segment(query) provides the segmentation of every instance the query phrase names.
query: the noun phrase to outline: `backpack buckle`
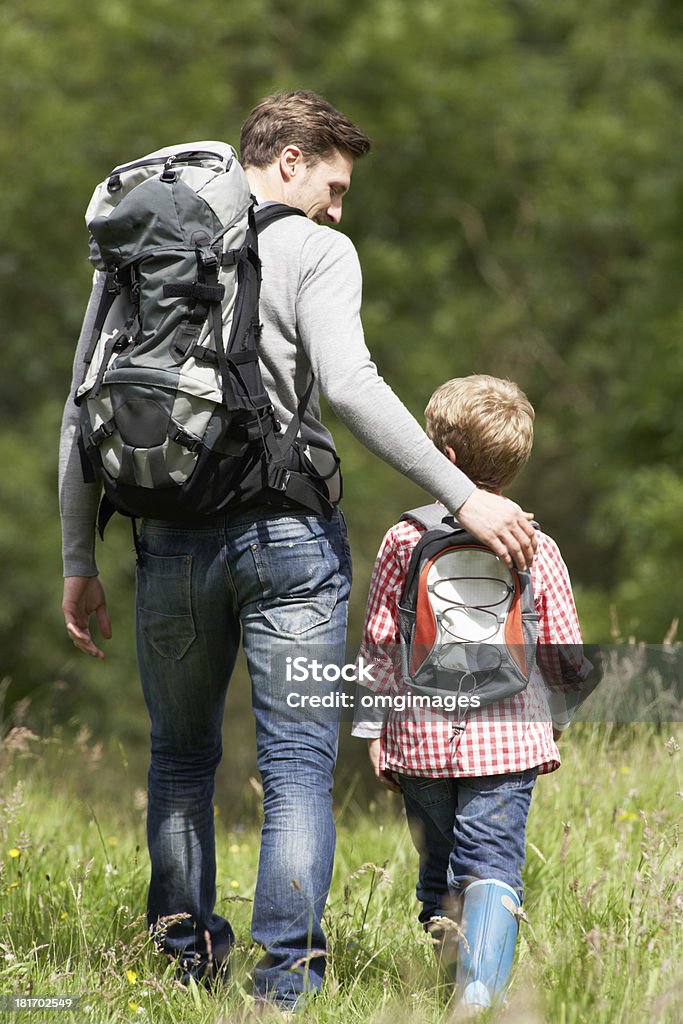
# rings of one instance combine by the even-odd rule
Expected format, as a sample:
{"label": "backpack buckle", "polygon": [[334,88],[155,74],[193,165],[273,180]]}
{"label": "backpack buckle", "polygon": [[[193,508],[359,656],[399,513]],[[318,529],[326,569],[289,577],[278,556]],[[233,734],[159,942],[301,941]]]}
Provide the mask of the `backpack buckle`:
{"label": "backpack buckle", "polygon": [[122,288],[118,275],[118,267],[113,270],[106,273],[106,289],[109,294],[116,295],[120,295]]}
{"label": "backpack buckle", "polygon": [[218,270],[219,260],[215,251],[210,246],[205,246],[198,250],[199,259],[203,268],[209,271],[214,272]]}
{"label": "backpack buckle", "polygon": [[189,451],[195,453],[201,449],[202,445],[201,439],[184,428],[179,424],[172,420],[171,428],[168,433],[169,439],[175,442]]}
{"label": "backpack buckle", "polygon": [[88,437],[88,446],[97,448],[108,438],[114,433],[116,426],[113,418],[101,424],[96,430],[92,431]]}
{"label": "backpack buckle", "polygon": [[270,416],[272,423],[274,433],[279,434],[282,430],[282,425],[280,421],[277,417],[273,406],[269,405],[265,411]]}
{"label": "backpack buckle", "polygon": [[162,173],[160,176],[160,180],[166,183],[172,183],[176,182],[178,175],[177,171],[173,167],[173,165],[175,158],[172,154],[166,162]]}
{"label": "backpack buckle", "polygon": [[290,471],[281,465],[273,466],[271,465],[268,476],[268,483],[271,488],[281,492],[285,492],[289,482],[290,476]]}

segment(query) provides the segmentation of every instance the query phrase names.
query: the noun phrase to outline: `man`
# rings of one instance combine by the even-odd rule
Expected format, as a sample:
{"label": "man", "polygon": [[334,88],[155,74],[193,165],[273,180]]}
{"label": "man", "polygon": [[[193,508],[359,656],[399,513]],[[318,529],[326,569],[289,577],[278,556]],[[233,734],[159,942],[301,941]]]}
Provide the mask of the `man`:
{"label": "man", "polygon": [[[335,838],[330,794],[337,747],[337,726],[332,720],[286,719],[276,711],[271,676],[273,651],[324,651],[327,663],[343,663],[351,563],[343,520],[337,508],[329,521],[299,508],[280,508],[266,500],[187,526],[146,520],[141,528],[137,597],[137,646],[142,685],[151,720],[148,835],[152,869],[147,916],[168,950],[195,974],[227,957],[234,938],[229,923],[215,913],[215,862],[212,801],[215,773],[220,757],[224,699],[241,636],[251,676],[259,768],[264,786],[264,825],[251,932],[267,951],[253,974],[257,996],[290,1008],[323,981],[325,946],[321,919],[331,879]],[[299,208],[307,215],[282,218],[264,229],[259,241],[263,272],[260,355],[264,381],[283,426],[291,420],[312,373],[317,384],[301,421],[301,436],[310,446],[332,447],[332,438],[320,421],[318,386],[338,416],[369,449],[432,493],[507,560],[524,566],[534,554],[530,518],[514,504],[478,490],[438,451],[379,375],[365,346],[360,318],[361,276],[355,249],[349,240],[326,225],[339,223],[355,160],[369,150],[370,140],[347,118],[313,93],[302,91],[268,97],[254,109],[241,131],[241,158],[258,203],[278,202]],[[76,647],[95,657],[103,657],[88,628],[94,612],[102,636],[110,638],[111,628],[94,558],[94,524],[99,490],[81,481],[76,445],[78,413],[69,399],[63,423],[60,492],[65,558],[64,612],[67,630]],[[88,307],[76,360],[75,381],[79,378],[83,350],[90,335],[101,282]],[[162,920],[172,915],[187,915],[171,924]]]}

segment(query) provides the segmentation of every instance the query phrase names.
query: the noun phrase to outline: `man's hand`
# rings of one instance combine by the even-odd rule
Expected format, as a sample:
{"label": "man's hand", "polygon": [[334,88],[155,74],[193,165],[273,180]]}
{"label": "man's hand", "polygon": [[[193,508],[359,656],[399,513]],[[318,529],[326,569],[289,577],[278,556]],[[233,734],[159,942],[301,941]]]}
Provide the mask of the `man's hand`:
{"label": "man's hand", "polygon": [[100,659],[104,658],[104,652],[95,645],[90,632],[89,623],[91,614],[95,613],[100,633],[106,639],[110,639],[112,635],[111,624],[107,610],[104,590],[98,577],[71,576],[65,577],[62,606],[67,632],[76,647],[85,653]]}
{"label": "man's hand", "polygon": [[380,769],[380,738],[368,739],[368,755],[376,778],[384,785],[394,792],[401,792],[401,788],[391,773]]}
{"label": "man's hand", "polygon": [[537,543],[536,531],[530,522],[533,518],[532,513],[526,513],[515,503],[506,498],[477,488],[454,514],[459,523],[485,543],[511,568],[515,565],[518,570],[525,570],[532,562]]}

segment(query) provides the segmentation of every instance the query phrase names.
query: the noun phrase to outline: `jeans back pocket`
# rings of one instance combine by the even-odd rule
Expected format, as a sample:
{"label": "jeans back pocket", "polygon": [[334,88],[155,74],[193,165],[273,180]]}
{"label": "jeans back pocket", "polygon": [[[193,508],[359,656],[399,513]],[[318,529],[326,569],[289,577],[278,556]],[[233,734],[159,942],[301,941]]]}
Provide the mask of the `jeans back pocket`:
{"label": "jeans back pocket", "polygon": [[144,558],[138,568],[137,585],[138,589],[137,612],[140,632],[161,657],[178,661],[184,656],[196,637],[196,630],[192,610],[191,583],[192,555],[157,556],[145,551]]}

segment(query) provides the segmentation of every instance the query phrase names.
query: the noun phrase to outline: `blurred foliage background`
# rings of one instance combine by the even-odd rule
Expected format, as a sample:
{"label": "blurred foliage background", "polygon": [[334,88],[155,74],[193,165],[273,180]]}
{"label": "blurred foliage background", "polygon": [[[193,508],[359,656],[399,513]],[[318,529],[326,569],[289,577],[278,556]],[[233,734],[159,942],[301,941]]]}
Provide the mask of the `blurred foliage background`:
{"label": "blurred foliage background", "polygon": [[[111,527],[99,557],[116,631],[103,664],[76,655],[63,633],[56,481],[57,434],[75,343],[90,283],[83,212],[94,185],[116,164],[172,142],[216,137],[237,143],[241,121],[263,95],[282,89],[312,87],[358,122],[373,137],[373,153],[356,167],[342,227],[356,243],[364,270],[364,321],[368,343],[382,374],[418,418],[433,388],[449,377],[482,371],[513,378],[526,390],[537,411],[536,452],[512,493],[557,539],[572,573],[586,637],[597,642],[619,634],[658,644],[681,610],[683,401],[683,177],[683,7],[675,0],[560,0],[552,5],[533,0],[282,0],[115,0],[86,6],[65,0],[4,0],[0,7],[0,177],[1,433],[6,469],[0,476],[1,674],[9,680],[5,714],[19,720],[30,697],[34,725],[77,719],[143,757],[148,723],[138,688],[132,640],[134,561],[127,524]],[[350,643],[357,642],[372,561],[386,526],[425,495],[362,448],[344,428],[332,422],[344,466],[355,575]],[[226,772],[252,764],[247,679],[241,666],[228,703]]]}

